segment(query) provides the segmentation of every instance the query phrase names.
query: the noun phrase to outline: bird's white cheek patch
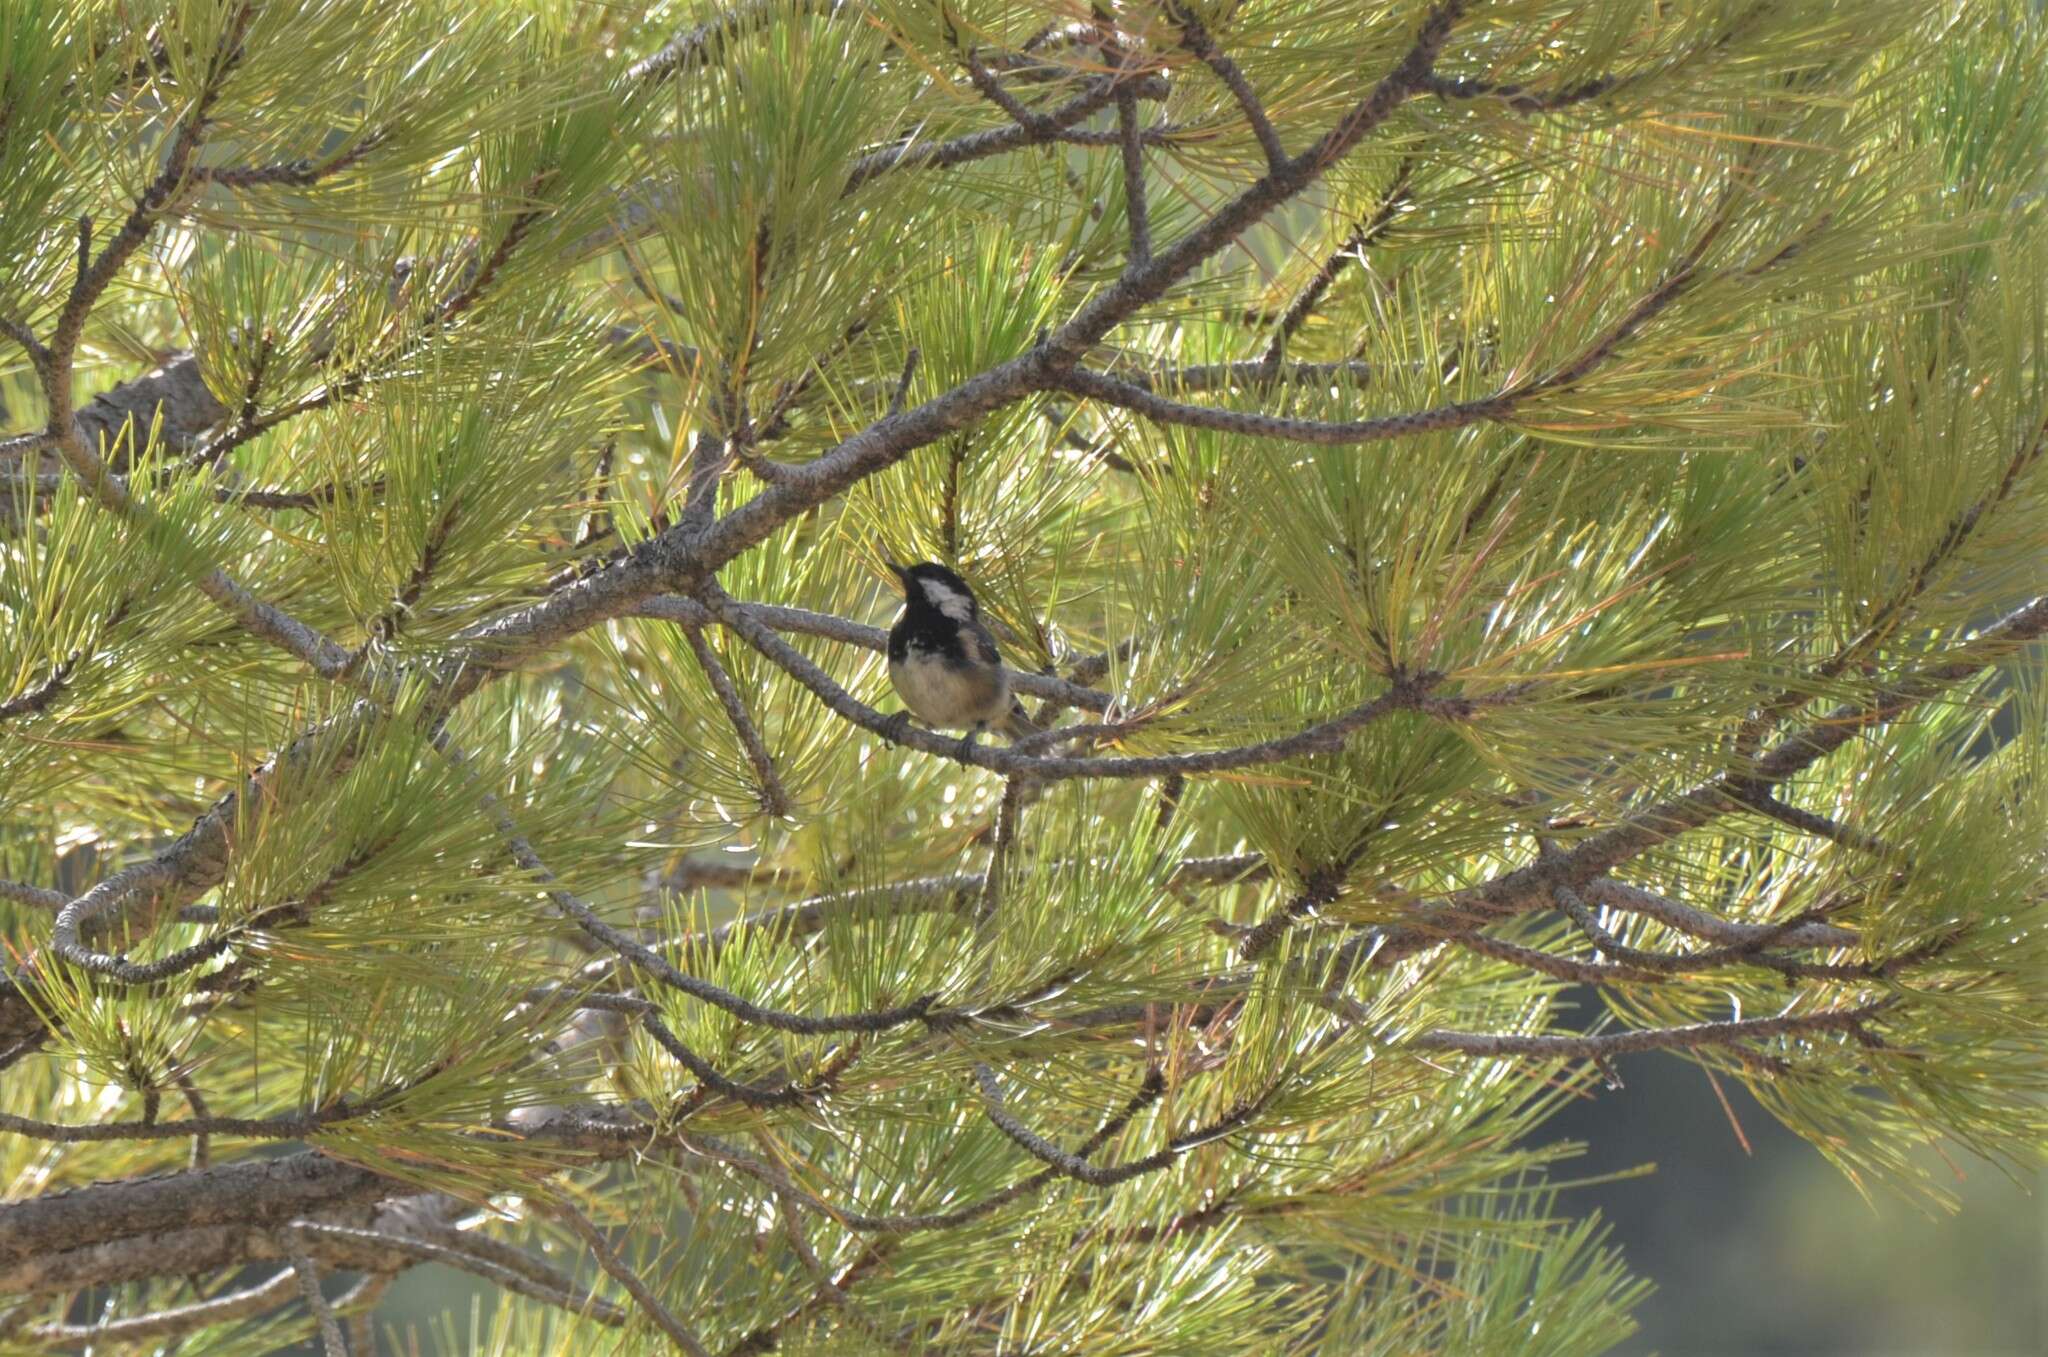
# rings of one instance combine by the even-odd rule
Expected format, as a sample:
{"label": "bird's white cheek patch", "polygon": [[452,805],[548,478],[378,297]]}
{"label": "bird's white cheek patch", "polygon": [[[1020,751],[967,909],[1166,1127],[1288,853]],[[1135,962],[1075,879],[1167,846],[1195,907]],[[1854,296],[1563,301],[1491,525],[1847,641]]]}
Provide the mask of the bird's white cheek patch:
{"label": "bird's white cheek patch", "polygon": [[940,580],[924,579],[920,583],[929,602],[943,615],[956,622],[966,622],[972,619],[974,606],[971,597]]}

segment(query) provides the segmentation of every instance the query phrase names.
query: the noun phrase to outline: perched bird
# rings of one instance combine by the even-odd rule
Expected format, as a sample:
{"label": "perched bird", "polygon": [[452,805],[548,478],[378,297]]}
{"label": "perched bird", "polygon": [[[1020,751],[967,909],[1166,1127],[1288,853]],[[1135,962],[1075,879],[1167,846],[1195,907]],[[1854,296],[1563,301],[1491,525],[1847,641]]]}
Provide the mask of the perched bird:
{"label": "perched bird", "polygon": [[964,579],[943,565],[927,562],[905,567],[889,561],[905,590],[905,608],[888,634],[889,679],[910,713],[934,728],[966,731],[963,748],[984,730],[996,729],[1016,741],[1036,730],[1013,695],[992,633],[980,619],[978,604]]}

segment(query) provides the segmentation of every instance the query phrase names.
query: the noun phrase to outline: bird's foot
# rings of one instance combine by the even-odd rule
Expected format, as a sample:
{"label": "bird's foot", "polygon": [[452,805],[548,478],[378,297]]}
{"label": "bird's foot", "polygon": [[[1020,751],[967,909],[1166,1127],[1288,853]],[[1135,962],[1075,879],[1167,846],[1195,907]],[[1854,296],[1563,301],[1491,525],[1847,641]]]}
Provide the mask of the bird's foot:
{"label": "bird's foot", "polygon": [[979,724],[969,730],[961,739],[956,748],[954,757],[960,761],[967,761],[969,754],[984,727]]}
{"label": "bird's foot", "polygon": [[886,741],[896,744],[902,744],[910,725],[910,716],[908,711],[896,713],[887,719],[880,733]]}

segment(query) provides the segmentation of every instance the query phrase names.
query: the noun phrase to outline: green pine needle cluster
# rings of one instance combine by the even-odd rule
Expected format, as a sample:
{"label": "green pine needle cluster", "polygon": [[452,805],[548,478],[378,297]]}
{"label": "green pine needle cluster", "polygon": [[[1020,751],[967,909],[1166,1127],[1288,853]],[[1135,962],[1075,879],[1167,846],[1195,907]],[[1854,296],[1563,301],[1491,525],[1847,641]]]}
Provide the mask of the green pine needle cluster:
{"label": "green pine needle cluster", "polygon": [[[828,1354],[1595,1353],[1625,1341],[1647,1284],[1560,1196],[1575,1149],[1544,1129],[1568,1099],[1613,1094],[1616,1058],[1655,1051],[1737,1084],[1863,1188],[1946,1204],[1921,1151],[1946,1146],[2022,1171],[2048,1142],[2048,683],[2048,125],[2038,4],[1117,0],[1087,9],[1040,0],[516,0],[9,0],[0,19],[0,1351]],[[940,560],[970,581],[1039,734],[1013,746],[898,723],[881,650],[900,598],[885,561]],[[495,1307],[402,1329],[377,1307],[393,1278],[428,1264],[484,1278]]]}

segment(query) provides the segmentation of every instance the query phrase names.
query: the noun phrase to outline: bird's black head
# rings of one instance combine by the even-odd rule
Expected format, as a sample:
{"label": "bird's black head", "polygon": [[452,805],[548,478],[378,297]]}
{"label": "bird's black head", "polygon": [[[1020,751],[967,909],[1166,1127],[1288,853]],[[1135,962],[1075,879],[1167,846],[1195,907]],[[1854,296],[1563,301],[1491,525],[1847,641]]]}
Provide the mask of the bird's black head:
{"label": "bird's black head", "polygon": [[890,561],[889,568],[897,574],[905,590],[907,608],[913,612],[935,612],[955,622],[966,623],[978,616],[978,606],[968,585],[957,573],[940,564],[929,561],[905,567]]}

